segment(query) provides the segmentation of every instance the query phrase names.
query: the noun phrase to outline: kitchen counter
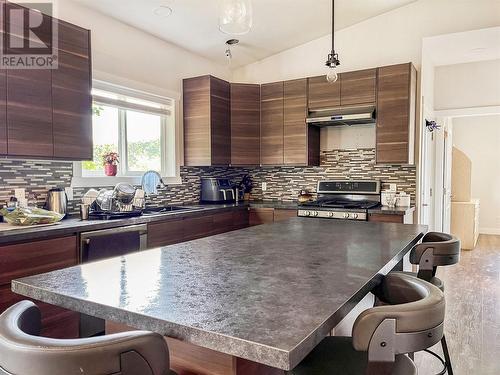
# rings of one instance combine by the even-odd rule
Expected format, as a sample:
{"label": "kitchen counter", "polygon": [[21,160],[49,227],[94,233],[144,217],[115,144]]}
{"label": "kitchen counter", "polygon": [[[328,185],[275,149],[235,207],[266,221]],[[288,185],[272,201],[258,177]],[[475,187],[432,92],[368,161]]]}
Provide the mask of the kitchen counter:
{"label": "kitchen counter", "polygon": [[41,239],[51,237],[57,237],[77,234],[83,232],[147,223],[160,221],[164,221],[170,219],[199,215],[203,212],[210,213],[238,209],[246,209],[249,205],[242,203],[238,204],[216,205],[203,205],[195,204],[186,206],[194,208],[189,211],[175,211],[152,215],[145,215],[137,217],[111,220],[87,220],[83,221],[76,217],[69,217],[56,224],[47,226],[33,226],[21,227],[12,230],[0,231],[0,244],[4,244]]}
{"label": "kitchen counter", "polygon": [[[297,202],[268,200],[269,201],[241,201],[237,204],[213,204],[185,203],[185,206],[194,208],[192,211],[177,211],[151,215],[145,215],[138,217],[113,220],[90,220],[82,221],[78,217],[72,216],[63,220],[58,224],[47,226],[40,226],[20,227],[17,229],[2,231],[0,226],[0,245],[60,236],[77,234],[83,232],[112,228],[131,225],[162,221],[172,218],[187,217],[200,214],[200,212],[217,212],[239,208],[243,209],[248,208],[268,208],[292,210],[297,210],[299,206]],[[414,211],[415,207],[389,207],[383,206],[367,211],[370,213],[397,215],[405,215]]]}
{"label": "kitchen counter", "polygon": [[404,256],[426,231],[424,226],[396,224],[326,220],[310,218],[295,218],[286,221],[263,225],[93,263],[87,264],[13,281],[12,291],[42,301],[140,329],[150,330],[195,345],[284,370],[292,369],[320,342],[377,283],[381,274],[386,274],[397,266]]}

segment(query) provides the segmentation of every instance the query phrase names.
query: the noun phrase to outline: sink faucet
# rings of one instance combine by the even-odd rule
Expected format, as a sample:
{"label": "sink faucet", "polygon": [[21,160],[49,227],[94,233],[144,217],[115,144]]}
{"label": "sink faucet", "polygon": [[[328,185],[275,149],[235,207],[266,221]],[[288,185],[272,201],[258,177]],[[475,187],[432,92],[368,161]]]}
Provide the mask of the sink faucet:
{"label": "sink faucet", "polygon": [[158,186],[164,187],[165,185],[160,174],[156,171],[152,170],[145,172],[143,176],[142,175],[141,184],[142,188],[146,194],[150,195],[151,194],[158,194],[158,189],[157,191]]}

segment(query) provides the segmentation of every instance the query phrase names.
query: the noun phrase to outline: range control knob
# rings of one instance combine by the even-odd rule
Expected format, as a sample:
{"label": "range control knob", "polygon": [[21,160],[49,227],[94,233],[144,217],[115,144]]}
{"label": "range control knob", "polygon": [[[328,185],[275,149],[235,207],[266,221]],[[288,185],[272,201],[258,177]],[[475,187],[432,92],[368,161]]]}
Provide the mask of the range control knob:
{"label": "range control knob", "polygon": [[312,214],[312,216],[317,217],[319,213],[317,211],[313,211]]}
{"label": "range control knob", "polygon": [[358,219],[358,214],[356,213],[354,213],[353,216],[354,219]]}
{"label": "range control knob", "polygon": [[329,212],[328,215],[330,217],[334,217],[334,213],[333,212]]}
{"label": "range control knob", "polygon": [[350,214],[348,213],[344,213],[344,217],[345,219],[349,219],[350,218]]}
{"label": "range control knob", "polygon": [[311,215],[310,211],[305,211],[304,214],[306,216],[310,216]]}

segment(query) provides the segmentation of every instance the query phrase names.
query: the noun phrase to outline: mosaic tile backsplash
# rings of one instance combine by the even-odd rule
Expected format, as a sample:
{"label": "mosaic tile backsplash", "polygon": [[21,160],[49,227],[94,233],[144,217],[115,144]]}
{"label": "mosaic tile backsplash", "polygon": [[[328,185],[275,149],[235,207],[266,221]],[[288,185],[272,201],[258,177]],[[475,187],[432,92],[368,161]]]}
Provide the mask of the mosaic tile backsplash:
{"label": "mosaic tile backsplash", "polygon": [[[266,167],[244,168],[218,167],[181,167],[182,184],[168,186],[159,190],[159,194],[151,198],[148,203],[157,205],[199,201],[200,177],[227,177],[239,182],[245,174],[249,174],[255,183],[251,196],[253,200],[275,200],[294,201],[303,188],[315,193],[317,181],[323,179],[373,179],[380,180],[385,184],[396,183],[399,191],[405,191],[411,195],[412,205],[415,201],[416,183],[416,168],[412,166],[390,165],[375,165],[375,148],[325,151],[321,153],[321,167]],[[43,206],[49,189],[55,187],[70,187],[73,170],[73,162],[0,159],[0,203],[4,203],[13,195],[16,188],[25,188],[32,200],[36,199],[38,205]],[[70,211],[76,212],[81,197],[88,188],[74,188],[74,199],[69,205]],[[267,191],[261,191],[261,182],[267,182]]]}

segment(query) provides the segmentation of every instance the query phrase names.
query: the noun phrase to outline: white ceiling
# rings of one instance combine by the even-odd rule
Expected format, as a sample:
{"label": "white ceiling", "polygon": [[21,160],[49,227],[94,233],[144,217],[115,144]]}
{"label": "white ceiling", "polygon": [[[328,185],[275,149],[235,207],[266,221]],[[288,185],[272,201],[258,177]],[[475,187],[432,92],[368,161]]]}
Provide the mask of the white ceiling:
{"label": "white ceiling", "polygon": [[[224,54],[225,48],[225,41],[231,37],[220,32],[218,26],[218,0],[74,0],[77,2],[172,43],[222,64],[228,63]],[[241,44],[233,49],[233,60],[231,64],[233,68],[260,60],[274,54],[328,34],[331,29],[331,0],[253,0],[254,23],[250,34],[238,37]],[[415,1],[417,0],[336,0],[336,29],[341,29]],[[174,12],[168,17],[160,17],[153,13],[160,6],[170,6]]]}
{"label": "white ceiling", "polygon": [[491,28],[441,35],[424,39],[424,52],[435,66],[449,65],[500,59],[500,26]]}

